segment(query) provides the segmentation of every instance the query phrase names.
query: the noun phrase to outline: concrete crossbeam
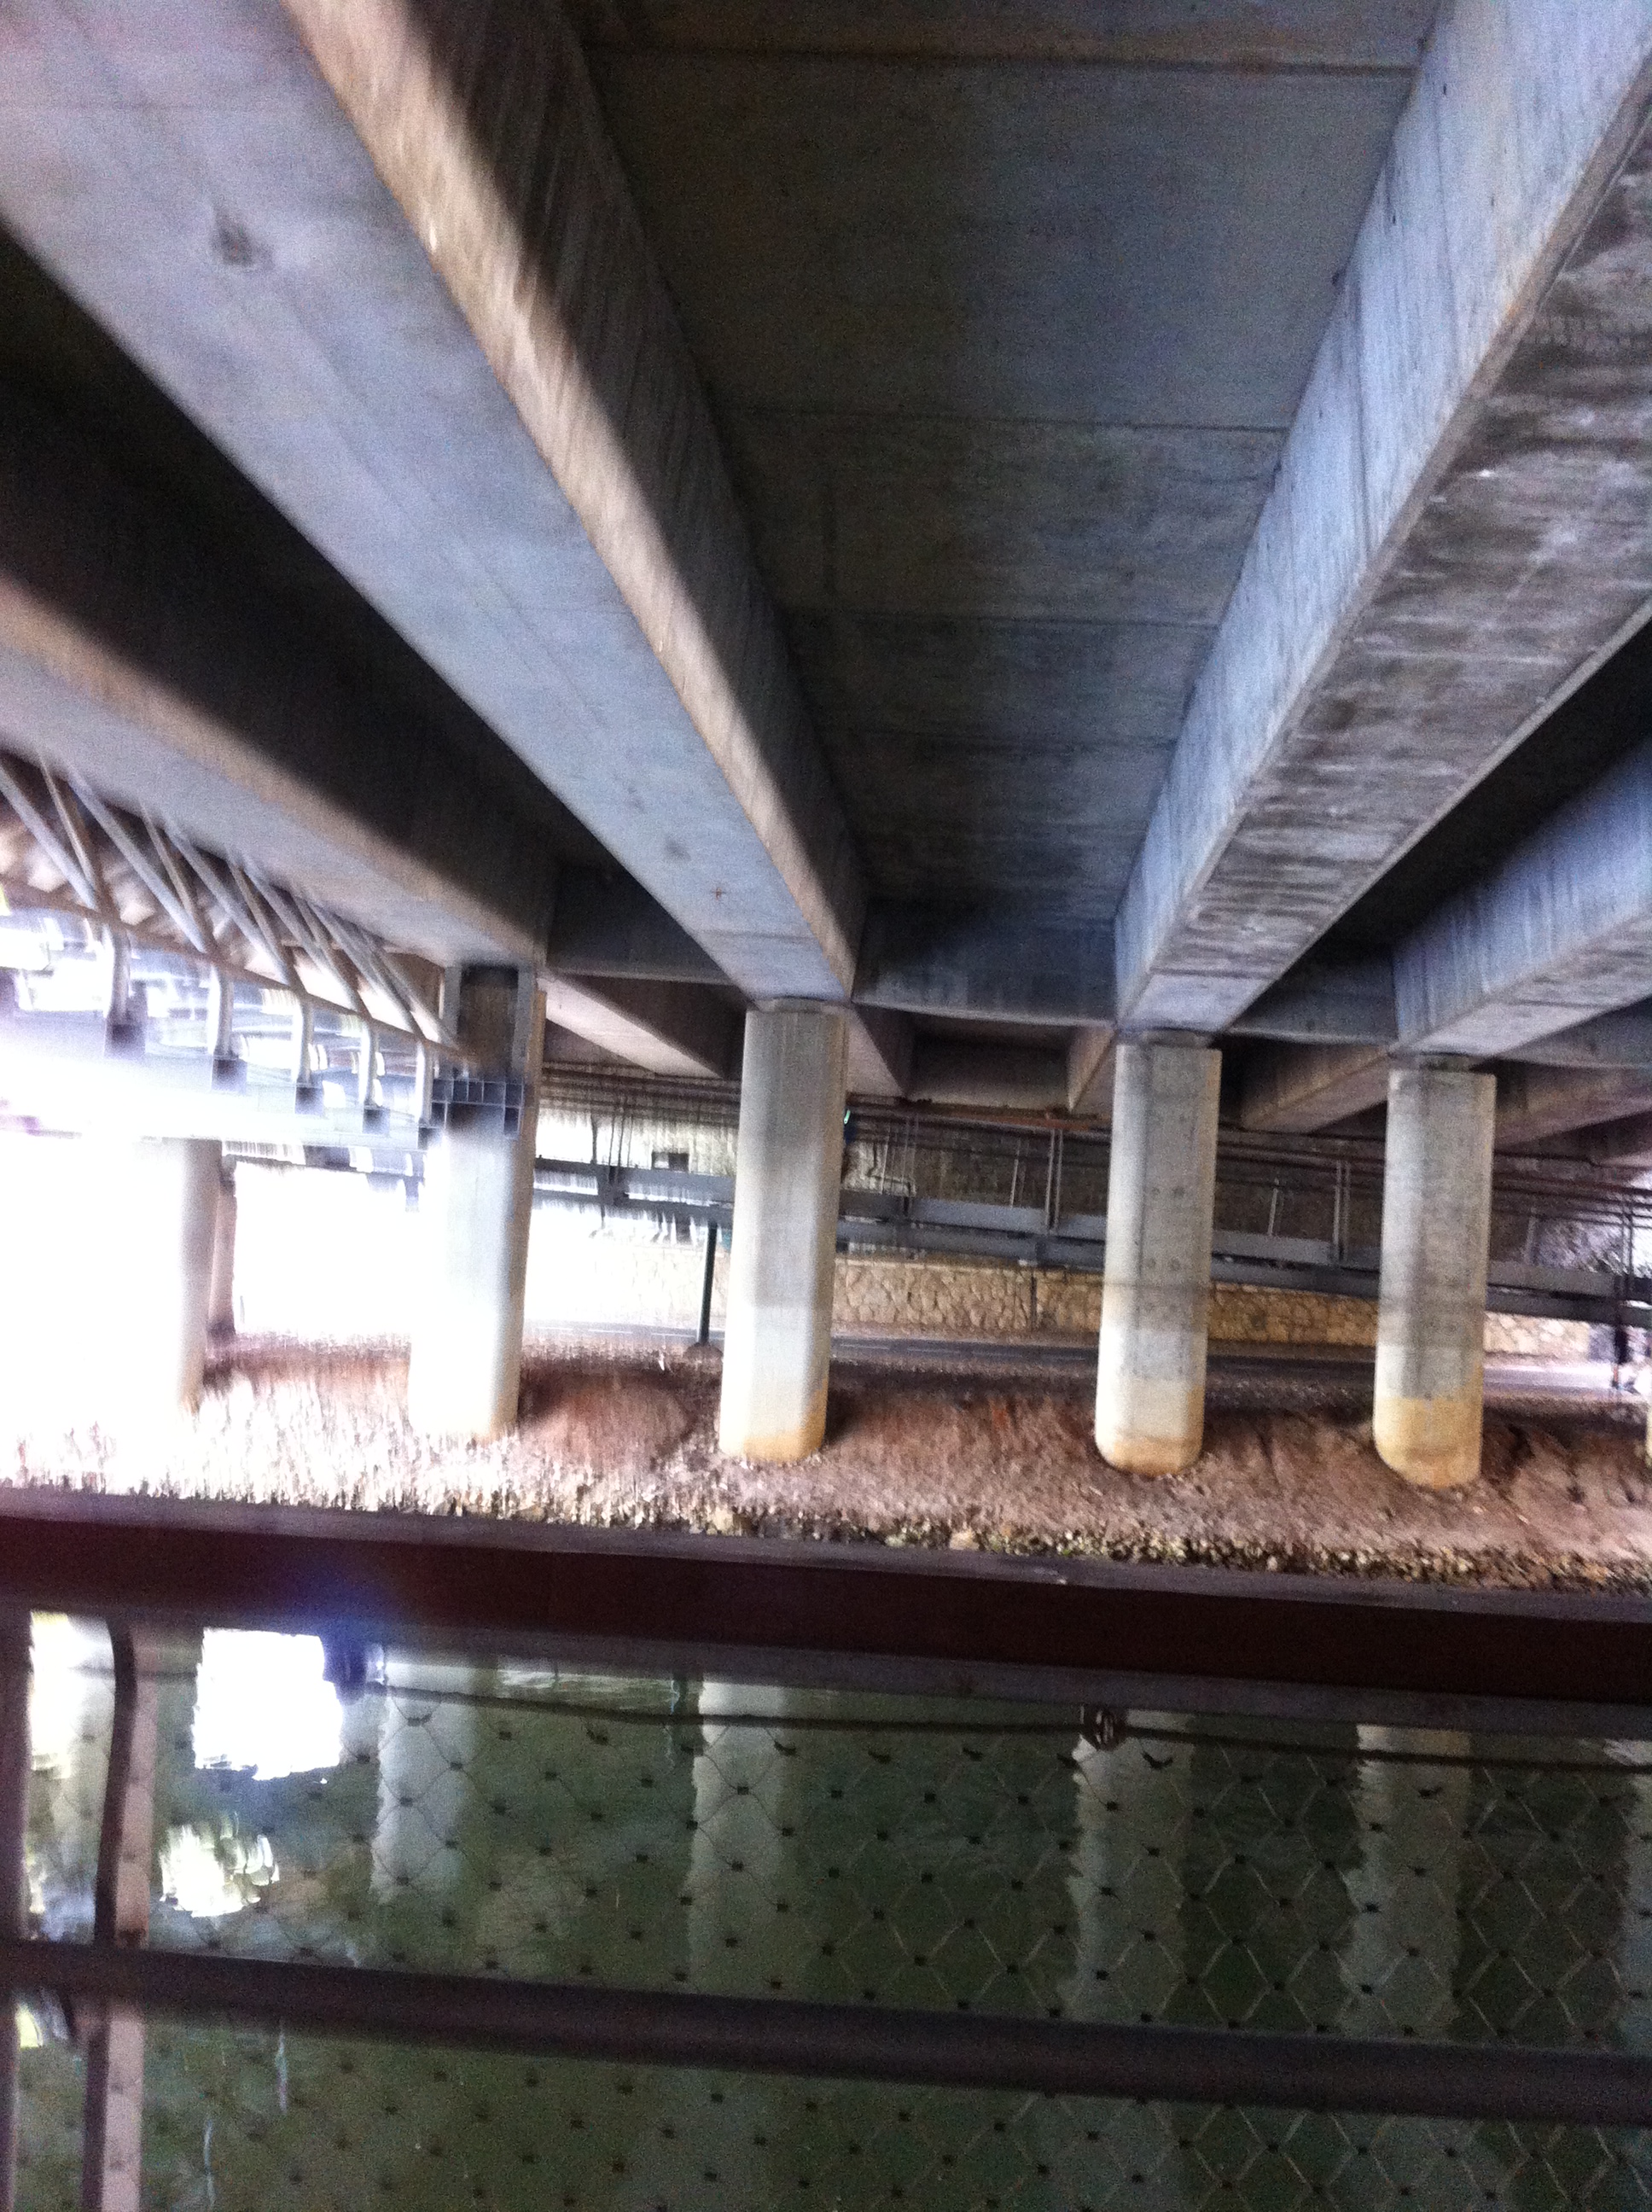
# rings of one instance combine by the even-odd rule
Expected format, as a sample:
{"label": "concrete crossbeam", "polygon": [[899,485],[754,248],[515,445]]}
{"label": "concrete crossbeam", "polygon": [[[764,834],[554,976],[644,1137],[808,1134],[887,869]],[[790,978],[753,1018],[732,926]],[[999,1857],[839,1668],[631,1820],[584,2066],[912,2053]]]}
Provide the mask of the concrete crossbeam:
{"label": "concrete crossbeam", "polygon": [[1070,1040],[1067,1053],[1066,1110],[1074,1115],[1110,1122],[1114,1077],[1114,1057],[1116,1034],[1106,1025],[1088,1025],[1076,1030]]}
{"label": "concrete crossbeam", "polygon": [[1571,1132],[1652,1111],[1652,1067],[1602,1067],[1587,1069],[1527,1066],[1504,1072],[1499,1078],[1495,1141],[1499,1149],[1513,1150]]}
{"label": "concrete crossbeam", "polygon": [[588,981],[554,975],[545,985],[546,1017],[553,1023],[632,1065],[661,1075],[724,1078],[732,1073],[738,1032],[738,1015],[722,994],[700,986],[614,980]]}
{"label": "concrete crossbeam", "polygon": [[1067,1054],[1058,1048],[920,1036],[914,1045],[908,1096],[937,1104],[994,1110],[1048,1111],[1066,1109],[1068,1091]]}
{"label": "concrete crossbeam", "polygon": [[46,0],[0,29],[0,216],[746,992],[838,997],[850,982],[863,903],[857,865],[726,483],[715,435],[596,110],[576,42],[555,6],[443,7],[412,0],[209,0],[186,11],[152,0],[106,15]]}
{"label": "concrete crossbeam", "polygon": [[1119,1007],[1133,1024],[1220,1029],[1294,964],[1353,901],[1641,623],[1652,602],[1652,457],[1642,304],[1652,258],[1646,108],[1652,82],[1652,0],[1606,0],[1582,18],[1572,0],[1447,0],[1367,215],[1242,574],[1195,692],[1118,918]]}
{"label": "concrete crossbeam", "polygon": [[1381,1104],[1388,1096],[1388,1061],[1384,1051],[1361,1045],[1282,1045],[1259,1055],[1247,1073],[1237,1115],[1242,1127],[1261,1133],[1305,1133],[1324,1128]]}
{"label": "concrete crossbeam", "polygon": [[1527,1042],[1520,1048],[1519,1058],[1525,1062],[1562,1068],[1633,1068],[1652,1071],[1652,1000],[1610,1013],[1594,1017],[1571,1027]]}
{"label": "concrete crossbeam", "polygon": [[1229,1026],[1229,1034],[1270,1038],[1306,1044],[1389,1044],[1397,1035],[1393,963],[1386,955],[1362,962],[1337,966],[1305,962],[1273,987]]}
{"label": "concrete crossbeam", "polygon": [[1052,924],[1017,914],[975,913],[880,902],[868,911],[853,994],[857,1005],[974,1018],[1059,1025],[1110,1023],[1114,1005],[1112,934],[1106,924]]}

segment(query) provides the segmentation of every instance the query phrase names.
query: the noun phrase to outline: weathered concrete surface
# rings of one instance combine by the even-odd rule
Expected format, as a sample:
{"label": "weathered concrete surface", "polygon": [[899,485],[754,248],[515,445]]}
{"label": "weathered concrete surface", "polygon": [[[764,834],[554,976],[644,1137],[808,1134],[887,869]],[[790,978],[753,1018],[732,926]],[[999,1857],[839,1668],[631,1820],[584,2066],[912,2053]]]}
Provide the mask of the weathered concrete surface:
{"label": "weathered concrete surface", "polygon": [[738,1017],[726,994],[703,986],[617,980],[583,981],[554,975],[545,984],[546,1015],[553,1023],[632,1065],[662,1075],[727,1077],[733,1067]]}
{"label": "weathered concrete surface", "polygon": [[594,112],[577,49],[553,9],[304,4],[295,12],[410,214],[405,218],[276,0],[207,0],[187,12],[150,0],[106,15],[44,0],[0,23],[0,216],[536,771],[736,981],[752,988],[835,994],[847,986],[859,922],[858,870],[745,544],[692,372]]}
{"label": "weathered concrete surface", "polygon": [[1506,1070],[1499,1076],[1495,1140],[1499,1149],[1514,1149],[1572,1131],[1652,1112],[1652,1067],[1604,1067],[1588,1069],[1525,1066]]}
{"label": "weathered concrete surface", "polygon": [[1461,1070],[1395,1069],[1389,1087],[1373,1430],[1376,1448],[1386,1464],[1419,1486],[1444,1490],[1472,1480],[1479,1471],[1483,1411],[1483,1370],[1496,1085],[1493,1078]]}
{"label": "weathered concrete surface", "polygon": [[536,957],[542,948],[556,881],[555,825],[440,725],[385,690],[238,564],[234,546],[137,496],[86,443],[15,392],[0,392],[0,719],[11,737],[121,803],[159,816],[219,851],[252,860],[398,945],[437,960]]}
{"label": "weathered concrete surface", "polygon": [[1243,570],[1195,694],[1119,918],[1120,1009],[1134,1021],[1219,1028],[1295,963],[1346,907],[1642,619],[1652,598],[1652,152],[1643,135],[1652,59],[1652,0],[1604,0],[1582,18],[1571,0],[1449,0],[1382,173]]}
{"label": "weathered concrete surface", "polygon": [[[728,441],[734,474],[875,890],[888,898],[1049,919],[1107,920],[1124,884],[1192,685],[1232,587],[1412,72],[1424,6],[1367,7],[1351,47],[1382,58],[1352,70],[1326,24],[1226,0],[1218,7],[1016,11],[962,7],[846,11],[604,10],[592,65],[598,94]],[[1255,67],[1264,50],[1290,54],[1290,68]]]}
{"label": "weathered concrete surface", "polygon": [[1395,987],[1400,1043],[1415,1048],[1482,1058],[1509,1054],[1588,1015],[1628,1006],[1644,997],[1652,981],[1652,744],[1649,742],[1537,830],[1491,874],[1442,907],[1396,950]]}
{"label": "weathered concrete surface", "polygon": [[837,1009],[792,1006],[751,1012],[746,1020],[719,1431],[720,1449],[742,1459],[782,1462],[806,1458],[825,1437],[833,1277],[846,1091],[846,1018]]}
{"label": "weathered concrete surface", "polygon": [[1108,1206],[1108,1231],[1101,1315],[1095,1436],[1103,1458],[1125,1473],[1157,1476],[1175,1474],[1194,1463],[1202,1443],[1221,1055],[1193,1046],[1125,1041],[1117,1046]]}

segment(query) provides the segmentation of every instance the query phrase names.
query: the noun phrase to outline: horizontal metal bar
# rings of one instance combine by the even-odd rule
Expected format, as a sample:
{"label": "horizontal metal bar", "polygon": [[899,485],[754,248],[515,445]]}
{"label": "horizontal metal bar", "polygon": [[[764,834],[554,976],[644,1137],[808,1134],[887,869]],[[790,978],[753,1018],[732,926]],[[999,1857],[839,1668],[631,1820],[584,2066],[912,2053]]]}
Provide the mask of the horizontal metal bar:
{"label": "horizontal metal bar", "polygon": [[629,1989],[214,1957],[199,1954],[0,1940],[0,1986],[48,1990],[73,2002],[118,2003],[185,2017],[219,2016],[313,2033],[590,2061],[985,2091],[1594,2126],[1643,2126],[1652,2106],[1652,2057],[1620,2052],[1345,2038],[1148,2024],[1090,2024]]}
{"label": "horizontal metal bar", "polygon": [[684,1647],[726,1655],[848,1656],[939,1669],[964,1687],[1024,1670],[1061,1678],[1072,1695],[1101,1677],[1282,1686],[1351,1692],[1645,1709],[1652,1703],[1652,1600],[1643,1596],[1455,1589],[1392,1582],[920,1550],[407,1516],[0,1490],[0,1604],[103,1617],[127,1615],[201,1625],[344,1630],[379,1642],[405,1633],[612,1648],[645,1673]]}

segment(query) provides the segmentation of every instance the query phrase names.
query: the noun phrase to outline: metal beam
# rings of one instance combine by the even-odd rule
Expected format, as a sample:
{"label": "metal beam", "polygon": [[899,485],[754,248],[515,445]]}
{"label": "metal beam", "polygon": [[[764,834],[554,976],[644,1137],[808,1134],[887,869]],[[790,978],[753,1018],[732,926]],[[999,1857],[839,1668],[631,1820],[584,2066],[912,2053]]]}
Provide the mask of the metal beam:
{"label": "metal beam", "polygon": [[1497,1707],[1504,1726],[1552,1724],[1631,1735],[1646,1727],[1652,1671],[1652,1601],[1638,1596],[1446,1589],[1378,1582],[936,1553],[891,1554],[886,1547],[383,1516],[13,1490],[0,1492],[0,1602],[18,1607],[217,1626],[488,1639],[491,1646],[603,1654],[634,1670],[735,1671],[730,1679],[828,1678],[842,1662],[875,1657],[885,1682],[1168,1708],[1340,1711],[1456,1727]]}
{"label": "metal beam", "polygon": [[95,1999],[188,2019],[219,2017],[313,2033],[592,2062],[1059,2095],[1595,2126],[1640,2126],[1652,2101],[1652,2059],[1636,2052],[1424,2042],[1138,2023],[1089,2023],[628,1988],[215,1956],[189,1952],[112,1951],[63,1942],[0,1942],[0,1985],[48,1989],[73,2002]]}
{"label": "metal beam", "polygon": [[1652,261],[1652,216],[1643,191],[1652,73],[1652,3],[1622,0],[1581,13],[1572,0],[1446,0],[1348,265],[1276,478],[1187,715],[1118,917],[1119,1012],[1134,1024],[1220,1030],[1304,955],[1336,918],[1642,623],[1652,605],[1652,449],[1646,445],[1640,298]]}

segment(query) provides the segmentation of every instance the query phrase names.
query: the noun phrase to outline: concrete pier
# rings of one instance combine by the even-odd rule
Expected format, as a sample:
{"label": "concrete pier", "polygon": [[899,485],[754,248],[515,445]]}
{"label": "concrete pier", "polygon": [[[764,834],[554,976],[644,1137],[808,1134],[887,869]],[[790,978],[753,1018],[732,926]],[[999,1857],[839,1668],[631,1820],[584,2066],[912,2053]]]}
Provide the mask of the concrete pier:
{"label": "concrete pier", "polygon": [[1220,1054],[1192,1042],[1127,1041],[1116,1047],[1106,1252],[1098,1364],[1096,1436],[1108,1462],[1128,1473],[1156,1476],[1181,1471],[1198,1459],[1202,1442],[1220,1065]]}
{"label": "concrete pier", "polygon": [[207,1321],[210,1335],[230,1337],[235,1333],[234,1295],[234,1261],[238,1213],[238,1203],[233,1172],[226,1166],[221,1171],[219,1193],[216,1211]]}
{"label": "concrete pier", "polygon": [[1388,1466],[1422,1487],[1447,1488],[1471,1481],[1479,1472],[1483,1408],[1483,1352],[1496,1093],[1495,1078],[1458,1068],[1394,1069],[1389,1081],[1374,1419],[1375,1445]]}
{"label": "concrete pier", "polygon": [[508,1069],[525,1082],[519,1128],[507,1134],[486,1109],[455,1113],[427,1152],[421,1210],[421,1273],[410,1346],[407,1404],[414,1425],[429,1434],[483,1440],[508,1432],[517,1418],[544,1005],[525,978],[519,1012],[515,983],[500,984],[495,971],[483,971],[483,979],[464,988],[476,1015],[462,1002],[459,1020],[461,1039],[473,1027],[483,1065]]}
{"label": "concrete pier", "polygon": [[724,1452],[751,1460],[789,1461],[805,1458],[820,1445],[825,1432],[834,1261],[842,1155],[847,1042],[845,1017],[840,1010],[811,1005],[781,1005],[746,1016],[719,1439]]}
{"label": "concrete pier", "polygon": [[143,1139],[112,1148],[108,1156],[111,1244],[106,1273],[105,1367],[114,1411],[124,1417],[159,1420],[197,1405],[203,1386],[221,1176],[222,1146],[214,1140]]}

